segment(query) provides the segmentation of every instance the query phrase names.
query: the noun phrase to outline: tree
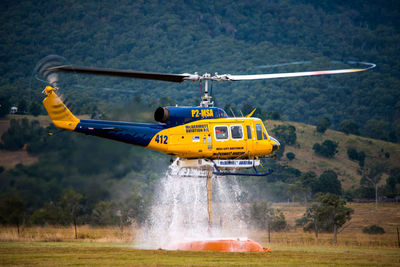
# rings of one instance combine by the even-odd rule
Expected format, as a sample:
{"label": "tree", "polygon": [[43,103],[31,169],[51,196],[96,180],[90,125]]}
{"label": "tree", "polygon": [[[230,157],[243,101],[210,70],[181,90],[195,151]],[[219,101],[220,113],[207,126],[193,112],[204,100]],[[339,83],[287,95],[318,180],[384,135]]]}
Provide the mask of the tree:
{"label": "tree", "polygon": [[292,202],[296,201],[296,197],[299,201],[304,201],[304,202],[307,207],[308,203],[308,199],[310,198],[311,194],[311,190],[309,187],[305,187],[301,182],[302,181],[298,180],[293,184],[290,184],[289,188],[288,189],[289,193],[292,197]]}
{"label": "tree", "polygon": [[325,133],[326,130],[330,127],[331,123],[331,122],[328,117],[323,117],[318,121],[317,126],[316,128],[317,132],[321,133]]}
{"label": "tree", "polygon": [[2,142],[3,140],[4,148],[8,150],[17,150],[23,148],[27,144],[33,141],[35,141],[39,138],[44,134],[44,129],[40,125],[39,121],[35,120],[30,122],[28,119],[24,118],[20,120],[10,119],[10,126],[5,133],[1,137]]}
{"label": "tree", "polygon": [[287,227],[287,225],[284,214],[281,211],[273,209],[269,203],[265,201],[259,202],[253,202],[253,203],[250,209],[250,215],[251,219],[255,226],[261,229],[268,229],[268,240],[270,243],[271,237],[270,239],[270,234],[271,230],[280,231]]}
{"label": "tree", "polygon": [[332,158],[338,151],[336,150],[338,146],[338,143],[331,140],[326,140],[321,144],[318,143],[314,144],[313,149],[316,154],[329,158]]}
{"label": "tree", "polygon": [[280,125],[271,130],[279,140],[286,144],[292,145],[296,144],[297,135],[296,134],[296,129],[294,126],[290,125]]}
{"label": "tree", "polygon": [[132,224],[136,222],[140,223],[144,222],[146,215],[145,204],[145,199],[140,195],[138,191],[134,189],[130,195],[124,199],[118,202],[117,206],[120,208],[117,211],[117,215],[120,219],[120,229],[123,233],[124,226]]}
{"label": "tree", "polygon": [[290,152],[286,153],[286,156],[290,161],[294,159],[295,158],[295,154],[293,152]]}
{"label": "tree", "polygon": [[364,127],[365,131],[365,134],[369,137],[377,139],[388,140],[389,138],[389,124],[386,122],[381,120],[371,119],[372,120],[368,120]]}
{"label": "tree", "polygon": [[338,178],[337,174],[333,171],[331,170],[327,170],[322,173],[319,178],[316,187],[315,191],[318,192],[327,193],[331,193],[336,195],[340,195],[342,194],[342,190],[341,183]]}
{"label": "tree", "polygon": [[351,214],[355,211],[350,208],[345,206],[346,204],[345,200],[340,200],[338,196],[333,194],[328,193],[320,198],[320,210],[321,214],[320,215],[323,220],[327,225],[332,224],[333,228],[334,238],[334,244],[337,245],[337,237],[338,231],[345,223],[351,219]]}
{"label": "tree", "polygon": [[308,207],[305,213],[301,218],[296,220],[296,226],[303,226],[303,231],[309,232],[310,231],[314,231],[315,237],[318,238],[318,235],[320,231],[322,218],[321,219],[319,208],[320,210],[320,208],[319,204],[314,204],[310,206],[312,207]]}
{"label": "tree", "polygon": [[0,97],[0,118],[4,117],[5,115],[9,114],[11,105],[8,99],[9,98],[4,97]]}
{"label": "tree", "polygon": [[115,203],[111,201],[102,201],[98,203],[97,203],[91,214],[91,222],[97,225],[117,225],[119,221],[119,219],[117,215],[117,209]]}
{"label": "tree", "polygon": [[15,225],[17,227],[18,235],[20,234],[20,226],[23,224],[25,216],[24,212],[25,210],[25,205],[24,203],[19,196],[15,195],[12,196],[3,198],[0,203],[0,222],[3,224],[11,225]]}
{"label": "tree", "polygon": [[64,215],[62,210],[60,206],[55,203],[51,202],[45,204],[42,208],[35,210],[31,216],[30,217],[30,223],[37,225],[44,225],[51,224],[49,225],[63,224],[65,223],[64,219]]}
{"label": "tree", "polygon": [[352,208],[346,207],[346,202],[342,200],[336,195],[330,193],[326,193],[328,194],[316,196],[316,203],[306,210],[306,212],[301,219],[296,221],[297,225],[302,225],[305,232],[313,230],[318,239],[318,233],[322,230],[334,233],[334,244],[337,245],[337,234],[339,233],[339,229],[344,226],[345,223],[351,219],[351,214],[354,212]]}
{"label": "tree", "polygon": [[390,170],[390,175],[386,180],[385,191],[385,195],[392,198],[398,195],[399,191],[398,190],[397,185],[400,184],[400,168],[394,168]]}
{"label": "tree", "polygon": [[28,111],[28,105],[25,99],[21,99],[18,103],[18,113],[21,114],[26,114]]}
{"label": "tree", "polygon": [[36,116],[40,115],[40,114],[42,110],[42,106],[36,102],[31,102],[30,107],[29,105],[29,110],[32,115],[36,117]]}
{"label": "tree", "polygon": [[379,234],[381,235],[385,233],[385,232],[384,228],[381,227],[377,225],[373,224],[374,225],[371,225],[367,227],[367,226],[362,229],[362,232],[368,234]]}
{"label": "tree", "polygon": [[244,102],[246,103],[243,103],[241,110],[244,116],[245,114],[245,116],[251,113],[254,109],[255,108],[252,103],[248,102]]}
{"label": "tree", "polygon": [[378,186],[383,174],[385,167],[383,163],[376,162],[372,162],[366,165],[369,167],[365,167],[362,171],[362,177],[360,181],[361,185],[368,185],[374,188],[375,190],[375,197],[376,209],[378,209]]}
{"label": "tree", "polygon": [[349,159],[353,160],[357,160],[359,162],[359,166],[362,167],[364,166],[365,156],[365,152],[362,151],[358,152],[357,151],[355,148],[351,147],[350,146],[347,150],[347,154],[349,158]]}
{"label": "tree", "polygon": [[301,174],[300,179],[301,184],[306,188],[310,188],[309,189],[310,194],[308,195],[308,199],[311,199],[311,195],[315,193],[318,185],[318,180],[317,176],[314,172],[310,171]]}
{"label": "tree", "polygon": [[81,211],[82,207],[82,203],[81,203],[83,198],[82,194],[78,193],[72,189],[71,189],[67,191],[61,196],[60,203],[64,214],[64,218],[66,222],[67,223],[71,223],[74,225],[75,239],[78,239],[77,231],[78,217]]}
{"label": "tree", "polygon": [[341,122],[339,127],[339,131],[343,132],[346,134],[351,134],[358,135],[360,134],[358,125],[353,121],[351,120],[345,120]]}

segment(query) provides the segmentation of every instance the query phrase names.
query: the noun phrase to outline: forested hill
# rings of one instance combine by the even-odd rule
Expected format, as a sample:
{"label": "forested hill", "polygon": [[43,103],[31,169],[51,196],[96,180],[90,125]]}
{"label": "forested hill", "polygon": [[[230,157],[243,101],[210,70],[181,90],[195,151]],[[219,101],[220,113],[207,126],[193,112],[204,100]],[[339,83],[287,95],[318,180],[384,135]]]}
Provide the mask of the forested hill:
{"label": "forested hill", "polygon": [[[350,67],[340,63],[350,60],[376,63],[377,67],[367,72],[326,77],[310,77],[290,79],[214,84],[214,93],[217,104],[222,107],[231,104],[241,108],[247,103],[257,107],[264,112],[278,111],[281,116],[290,120],[314,124],[323,116],[328,117],[336,130],[343,121],[354,121],[361,130],[361,134],[396,142],[400,139],[400,103],[399,99],[400,59],[400,6],[397,1],[346,1],[296,0],[282,1],[264,0],[242,1],[195,1],[191,0],[179,1],[79,1],[75,0],[63,1],[5,1],[0,2],[0,73],[0,99],[2,106],[18,105],[21,112],[28,112],[32,102],[40,103],[40,93],[43,85],[31,78],[34,67],[42,57],[52,54],[62,55],[71,63],[90,66],[174,73],[213,72],[239,74],[314,70],[322,68],[335,68]],[[198,83],[176,84],[147,81],[77,76],[79,94],[73,94],[77,89],[63,92],[71,95],[77,113],[86,113],[100,110],[107,113],[111,109],[118,107],[134,95],[99,91],[93,92],[94,88],[130,89],[141,95],[142,100],[153,106],[164,103],[185,105],[198,103]]]}

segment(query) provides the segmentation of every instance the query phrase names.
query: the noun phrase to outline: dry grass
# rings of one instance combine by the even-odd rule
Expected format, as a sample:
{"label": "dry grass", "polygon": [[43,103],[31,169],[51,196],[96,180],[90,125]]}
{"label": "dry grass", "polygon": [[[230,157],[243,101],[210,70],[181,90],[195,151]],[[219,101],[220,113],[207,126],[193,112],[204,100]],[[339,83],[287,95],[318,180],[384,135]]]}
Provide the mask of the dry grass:
{"label": "dry grass", "polygon": [[[380,203],[376,211],[374,203],[348,203],[348,206],[354,209],[354,213],[350,222],[345,225],[338,236],[338,246],[381,247],[397,247],[397,226],[400,230],[400,204],[396,203]],[[277,233],[272,233],[272,244],[297,245],[333,245],[333,233],[324,233],[320,234],[318,240],[313,233],[304,233],[301,227],[295,228],[295,220],[301,217],[307,208],[297,203],[274,203],[273,207],[278,208],[283,212],[289,225],[292,226],[289,231]],[[363,227],[372,225],[373,223],[384,228],[386,232],[384,235],[371,235],[362,233]],[[266,234],[259,233],[254,236],[262,236],[265,243],[267,239]]]}
{"label": "dry grass", "polygon": [[35,241],[54,242],[76,241],[95,242],[128,242],[134,240],[135,234],[133,227],[125,227],[122,233],[119,227],[114,226],[100,227],[95,227],[87,225],[78,226],[78,240],[75,240],[74,230],[73,227],[51,226],[40,227],[38,226],[27,227],[18,235],[17,227],[0,227],[0,242],[12,241],[31,242]]}
{"label": "dry grass", "polygon": [[[255,232],[249,237],[259,242],[265,247],[272,247],[272,253],[241,253],[202,251],[185,251],[141,250],[133,249],[133,242],[136,231],[132,228],[126,228],[122,234],[118,227],[98,227],[82,226],[78,227],[79,239],[74,240],[74,232],[72,227],[30,227],[25,229],[23,233],[18,236],[16,228],[4,227],[0,228],[0,266],[53,266],[76,265],[91,266],[95,265],[102,266],[222,266],[230,265],[239,266],[285,266],[289,265],[306,266],[400,266],[400,252],[396,242],[395,226],[400,224],[400,204],[382,204],[376,212],[372,204],[349,204],[356,210],[351,225],[338,235],[338,245],[334,247],[332,234],[322,233],[317,240],[312,233],[305,233],[300,229],[292,228],[286,232],[272,233],[271,242],[267,242],[267,232]],[[303,214],[305,207],[298,204],[275,203],[274,207],[280,208],[285,214],[290,224],[294,223],[295,219]],[[366,235],[361,232],[361,228],[371,223],[375,223],[384,227],[387,233],[383,235]]]}
{"label": "dry grass", "polygon": [[14,168],[17,164],[21,164],[28,165],[35,163],[38,161],[38,157],[33,156],[29,155],[26,151],[12,151],[0,150],[0,166],[2,166],[7,170]]}
{"label": "dry grass", "polygon": [[[400,227],[400,204],[390,203],[380,204],[378,210],[375,210],[374,204],[370,203],[348,203],[355,211],[349,224],[345,226],[338,236],[338,246],[345,247],[397,247],[397,234],[396,227]],[[124,242],[132,242],[135,238],[135,231],[133,227],[124,228],[122,233],[118,227],[94,227],[85,225],[78,227],[78,240],[74,240],[74,231],[72,227],[51,226],[43,227],[28,227],[18,236],[16,227],[0,227],[0,242],[11,241],[34,242],[34,241],[57,242],[63,241],[84,242],[98,242],[102,243],[107,242],[119,243]],[[294,227],[296,219],[300,218],[305,213],[305,207],[297,203],[274,203],[273,207],[278,208],[284,213],[287,221],[290,226],[289,230],[282,232],[273,232],[271,236],[271,243],[268,243],[266,231],[255,231],[249,237],[267,246],[273,247],[282,245],[287,246],[333,246],[333,233],[321,233],[318,239],[311,233],[304,233],[300,227]],[[384,228],[386,232],[384,235],[370,235],[362,233],[362,228],[372,224],[376,224]]]}

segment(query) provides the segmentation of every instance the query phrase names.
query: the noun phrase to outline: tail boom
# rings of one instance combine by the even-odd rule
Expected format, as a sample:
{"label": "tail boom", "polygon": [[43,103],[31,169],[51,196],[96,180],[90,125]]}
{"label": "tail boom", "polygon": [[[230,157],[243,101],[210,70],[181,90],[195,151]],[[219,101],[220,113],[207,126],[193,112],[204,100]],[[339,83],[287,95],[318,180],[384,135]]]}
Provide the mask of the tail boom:
{"label": "tail boom", "polygon": [[73,115],[71,111],[67,108],[58,95],[54,92],[54,88],[50,86],[47,86],[44,91],[46,98],[42,101],[54,125],[60,129],[78,132],[83,134],[101,137],[139,146],[147,147],[155,135],[166,128],[164,126],[157,124],[135,123],[112,121],[105,121],[80,119]]}

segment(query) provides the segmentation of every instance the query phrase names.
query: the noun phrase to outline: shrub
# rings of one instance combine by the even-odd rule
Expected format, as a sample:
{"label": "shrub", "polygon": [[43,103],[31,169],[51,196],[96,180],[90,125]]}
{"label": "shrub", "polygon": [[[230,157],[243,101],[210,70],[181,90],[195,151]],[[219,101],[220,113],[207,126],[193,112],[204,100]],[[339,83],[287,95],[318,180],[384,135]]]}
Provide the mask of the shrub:
{"label": "shrub", "polygon": [[280,125],[273,129],[272,130],[272,131],[277,139],[281,141],[286,144],[292,145],[296,144],[297,135],[296,134],[296,129],[294,126],[290,125]]}
{"label": "shrub", "polygon": [[286,153],[286,157],[290,160],[293,160],[295,158],[295,154],[291,152],[287,152],[289,153]]}
{"label": "shrub", "polygon": [[362,233],[371,234],[383,234],[385,233],[384,228],[381,227],[377,225],[374,224],[367,227],[364,227],[362,231],[364,232]]}
{"label": "shrub", "polygon": [[332,158],[338,151],[336,150],[338,146],[338,143],[331,140],[326,140],[321,144],[318,143],[314,144],[313,149],[315,152],[315,153],[325,157]]}
{"label": "shrub", "polygon": [[321,133],[325,133],[325,132],[331,124],[330,120],[328,119],[330,118],[324,117],[319,120],[316,128],[317,132]]}
{"label": "shrub", "polygon": [[344,132],[346,134],[353,134],[358,135],[360,134],[358,125],[353,121],[351,120],[346,120],[342,121],[339,127],[339,131]]}

